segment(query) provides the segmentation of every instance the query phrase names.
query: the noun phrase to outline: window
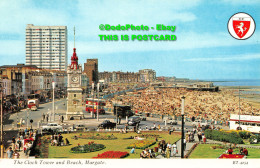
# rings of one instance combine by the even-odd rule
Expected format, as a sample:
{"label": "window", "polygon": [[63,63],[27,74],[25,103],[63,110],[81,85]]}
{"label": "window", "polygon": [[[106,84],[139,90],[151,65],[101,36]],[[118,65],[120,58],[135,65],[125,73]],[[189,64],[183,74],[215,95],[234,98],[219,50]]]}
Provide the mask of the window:
{"label": "window", "polygon": [[76,97],[76,94],[74,94],[74,97]]}

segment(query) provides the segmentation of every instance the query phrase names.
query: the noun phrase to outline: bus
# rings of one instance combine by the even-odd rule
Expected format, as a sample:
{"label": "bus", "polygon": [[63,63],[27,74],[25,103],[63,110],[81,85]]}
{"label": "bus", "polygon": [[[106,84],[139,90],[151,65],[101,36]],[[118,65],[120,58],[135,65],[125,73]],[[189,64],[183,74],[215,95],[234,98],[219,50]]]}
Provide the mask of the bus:
{"label": "bus", "polygon": [[99,99],[87,98],[86,101],[86,111],[90,113],[90,112],[94,112],[94,115],[97,111],[97,107],[98,108],[99,114],[105,114],[105,112],[104,108],[106,105],[105,100],[103,99]]}
{"label": "bus", "polygon": [[39,100],[37,99],[29,99],[28,102],[28,108],[31,108],[32,106],[36,106],[38,109],[39,105]]}
{"label": "bus", "polygon": [[[253,133],[260,133],[260,116],[244,115],[239,115],[241,116],[235,114],[231,114],[229,122],[230,124],[230,129],[232,130],[236,130],[239,128],[239,124],[241,128],[243,130],[249,131]],[[239,123],[240,120],[240,125]]]}

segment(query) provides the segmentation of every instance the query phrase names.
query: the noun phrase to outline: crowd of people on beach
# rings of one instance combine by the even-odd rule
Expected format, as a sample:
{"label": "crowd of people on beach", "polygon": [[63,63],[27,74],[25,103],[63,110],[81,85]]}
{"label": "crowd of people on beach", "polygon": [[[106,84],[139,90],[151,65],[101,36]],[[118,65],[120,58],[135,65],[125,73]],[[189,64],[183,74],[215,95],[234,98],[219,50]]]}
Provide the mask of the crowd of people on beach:
{"label": "crowd of people on beach", "polygon": [[120,83],[115,83],[113,84],[109,84],[103,91],[109,94],[118,92],[127,90],[132,89],[140,88],[142,87],[146,87],[149,85],[145,83],[130,83],[132,84],[128,83],[130,84],[124,83],[126,84]]}
{"label": "crowd of people on beach", "polygon": [[[190,118],[195,117],[200,120],[202,119],[207,120],[220,121],[224,123],[229,119],[231,113],[238,114],[239,110],[239,98],[234,95],[237,90],[223,90],[219,92],[199,91],[195,91],[187,90],[183,88],[155,88],[151,87],[146,89],[122,95],[120,100],[123,105],[131,105],[133,111],[138,112],[157,114],[165,115],[169,114],[170,115],[180,116],[181,112],[181,98],[184,94],[185,98],[185,117]],[[260,115],[260,110],[252,106],[252,104],[243,99],[240,99],[240,113],[248,115],[254,114],[255,115]],[[114,101],[117,101],[113,98],[107,101],[107,106],[112,106]]]}

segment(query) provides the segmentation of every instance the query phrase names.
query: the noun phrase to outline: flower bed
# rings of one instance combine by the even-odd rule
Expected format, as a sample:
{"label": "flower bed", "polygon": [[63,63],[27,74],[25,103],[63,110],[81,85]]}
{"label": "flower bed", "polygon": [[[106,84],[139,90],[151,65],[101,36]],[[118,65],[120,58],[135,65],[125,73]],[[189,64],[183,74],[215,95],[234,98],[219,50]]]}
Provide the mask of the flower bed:
{"label": "flower bed", "polygon": [[141,134],[140,137],[149,138],[159,138],[160,136],[156,134]]}
{"label": "flower bed", "polygon": [[154,141],[146,140],[141,140],[143,141],[139,141],[135,143],[131,144],[126,148],[129,149],[130,149],[134,147],[137,149],[144,149],[153,145],[157,142]]}
{"label": "flower bed", "polygon": [[93,142],[89,142],[88,144],[76,146],[76,147],[71,148],[70,152],[75,153],[88,153],[92,152],[99,151],[105,148],[106,147],[102,144],[96,144],[92,141]]}
{"label": "flower bed", "polygon": [[222,159],[226,159],[224,158],[231,159],[240,159],[244,158],[244,155],[234,154],[223,154],[218,158]]}
{"label": "flower bed", "polygon": [[97,154],[99,155],[96,157],[92,157],[94,158],[98,158],[102,159],[109,158],[123,158],[129,155],[129,153],[128,152],[114,151],[107,151],[101,154]]}
{"label": "flower bed", "polygon": [[110,135],[102,135],[98,134],[94,135],[92,134],[82,135],[82,134],[78,136],[78,138],[85,139],[101,140],[113,140],[118,138],[113,135],[114,134]]}

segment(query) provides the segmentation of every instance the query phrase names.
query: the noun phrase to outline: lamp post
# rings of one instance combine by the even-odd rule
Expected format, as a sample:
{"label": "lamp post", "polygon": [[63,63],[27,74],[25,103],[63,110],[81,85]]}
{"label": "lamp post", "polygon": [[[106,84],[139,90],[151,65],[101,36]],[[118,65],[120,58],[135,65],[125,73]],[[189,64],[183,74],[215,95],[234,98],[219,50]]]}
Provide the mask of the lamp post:
{"label": "lamp post", "polygon": [[93,103],[93,108],[91,109],[93,109],[91,113],[91,118],[93,118],[94,112],[94,82],[92,82],[92,90],[93,100],[92,105]]}
{"label": "lamp post", "polygon": [[52,117],[54,122],[54,101],[55,97],[54,96],[55,87],[55,83],[53,80],[52,84],[53,92],[53,103],[52,107],[53,105],[52,114],[50,116],[50,122],[52,119]]}
{"label": "lamp post", "polygon": [[99,89],[100,83],[97,83],[97,121],[99,121]]}
{"label": "lamp post", "polygon": [[181,113],[182,119],[182,128],[181,143],[181,158],[184,158],[184,137],[185,139],[184,134],[184,112],[185,98],[184,96],[181,97],[182,101],[182,109]]}
{"label": "lamp post", "polygon": [[29,125],[28,127],[29,121],[29,109],[31,108],[27,108],[27,113],[26,118],[27,116],[26,124],[27,124],[26,128],[28,129]]}
{"label": "lamp post", "polygon": [[117,112],[118,108],[117,103],[117,96],[115,96],[115,104],[114,108],[117,108],[115,109],[116,111],[116,130],[117,128],[118,121],[117,114],[118,116]]}

